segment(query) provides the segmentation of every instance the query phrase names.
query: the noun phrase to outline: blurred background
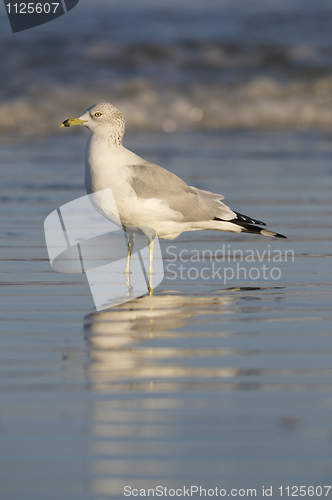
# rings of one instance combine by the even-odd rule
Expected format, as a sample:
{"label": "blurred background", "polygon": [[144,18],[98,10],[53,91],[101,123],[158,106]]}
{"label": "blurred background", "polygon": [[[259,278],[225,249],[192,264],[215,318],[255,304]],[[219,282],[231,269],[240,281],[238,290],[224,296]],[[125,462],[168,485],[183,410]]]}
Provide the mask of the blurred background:
{"label": "blurred background", "polygon": [[[0,5],[0,167],[1,171],[0,212],[0,500],[122,500],[125,485],[138,488],[200,486],[207,488],[257,488],[256,498],[262,498],[262,487],[273,487],[273,498],[280,498],[279,487],[331,485],[332,470],[331,205],[332,175],[332,3],[325,0],[81,0],[71,12],[47,24],[13,35],[4,8]],[[60,124],[98,101],[110,101],[123,113],[128,127],[123,144],[137,154],[176,173],[190,185],[225,195],[225,202],[238,212],[266,222],[269,228],[286,235],[288,240],[203,231],[183,234],[173,242],[163,242],[165,278],[152,297],[146,296],[97,314],[85,276],[54,273],[49,263],[42,226],[46,217],[58,207],[84,195],[84,152],[88,132],[83,128],[60,129]],[[230,252],[252,250],[260,258],[240,266],[279,267],[280,279],[235,279],[226,283],[212,277],[212,262],[201,261],[192,267],[209,267],[209,279],[173,279],[164,249],[171,243],[173,252],[220,252],[224,244]],[[267,251],[294,252],[294,259],[273,263],[266,258]]]}
{"label": "blurred background", "polygon": [[332,5],[326,0],[254,0],[249,2],[221,0],[137,1],[97,0],[92,4],[82,0],[74,11],[51,23],[13,35],[3,9],[1,9],[1,52],[0,135],[34,136],[54,133],[63,117],[83,110],[91,104],[103,100],[110,101],[125,114],[128,130],[163,130],[167,132],[192,129],[214,130],[247,129],[329,130],[332,125],[331,97],[332,87]]}

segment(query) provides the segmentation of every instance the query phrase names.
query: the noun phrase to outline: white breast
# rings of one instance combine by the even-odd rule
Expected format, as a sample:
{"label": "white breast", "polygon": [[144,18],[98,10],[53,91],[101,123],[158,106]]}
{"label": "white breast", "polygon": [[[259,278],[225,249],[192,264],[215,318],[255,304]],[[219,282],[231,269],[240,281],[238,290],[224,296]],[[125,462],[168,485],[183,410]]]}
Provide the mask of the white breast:
{"label": "white breast", "polygon": [[[85,187],[88,194],[95,193],[93,204],[100,213],[117,224],[119,220],[116,213],[117,211],[123,226],[143,226],[152,227],[159,234],[165,222],[165,232],[169,232],[169,225],[171,221],[182,219],[182,215],[170,209],[165,201],[153,198],[149,199],[138,199],[130,183],[131,175],[130,165],[141,164],[145,161],[122,146],[109,146],[107,142],[91,135],[87,143],[86,154]],[[101,193],[107,189],[111,189],[117,209],[107,193]],[[180,233],[180,229],[175,230]]]}

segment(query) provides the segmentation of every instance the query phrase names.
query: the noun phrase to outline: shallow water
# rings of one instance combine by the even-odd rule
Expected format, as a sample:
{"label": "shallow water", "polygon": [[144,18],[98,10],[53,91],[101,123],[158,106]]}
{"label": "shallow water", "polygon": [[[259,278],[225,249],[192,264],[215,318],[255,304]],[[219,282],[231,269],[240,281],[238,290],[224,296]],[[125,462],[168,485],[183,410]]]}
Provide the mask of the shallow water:
{"label": "shallow water", "polygon": [[[145,296],[113,309],[96,312],[85,276],[54,273],[49,264],[43,233],[43,220],[54,208],[83,195],[83,154],[86,135],[65,134],[39,143],[2,146],[3,179],[1,225],[1,379],[1,465],[0,469],[1,497],[8,500],[94,499],[123,498],[124,485],[139,488],[198,486],[223,489],[257,488],[257,498],[262,498],[262,487],[273,487],[273,497],[279,498],[278,488],[295,485],[320,486],[331,484],[332,451],[331,228],[332,147],[330,137],[306,134],[199,133],[195,134],[140,134],[127,136],[125,145],[146,158],[176,172],[190,184],[223,193],[233,209],[268,222],[268,227],[288,235],[287,240],[209,232],[186,233],[173,242],[162,242],[166,277],[151,297]],[[244,272],[236,279],[212,278],[212,264],[233,269],[248,249],[259,252],[255,262],[241,262],[248,272],[252,266],[279,267],[281,279],[244,278]],[[186,270],[183,280],[173,254],[181,252],[186,259],[195,249],[201,257],[199,262],[182,262]],[[295,257],[276,263],[269,260],[267,250],[294,251]],[[194,279],[188,278],[188,267],[208,271]],[[214,257],[222,247],[228,260],[219,263]]]}

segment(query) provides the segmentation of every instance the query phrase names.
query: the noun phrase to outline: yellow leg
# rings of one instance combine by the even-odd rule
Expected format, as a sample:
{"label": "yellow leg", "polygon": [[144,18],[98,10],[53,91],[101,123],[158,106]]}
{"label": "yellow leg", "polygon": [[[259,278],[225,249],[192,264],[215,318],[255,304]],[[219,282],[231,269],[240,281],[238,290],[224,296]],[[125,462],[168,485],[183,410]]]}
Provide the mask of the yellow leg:
{"label": "yellow leg", "polygon": [[133,287],[131,284],[130,276],[130,272],[128,273],[124,273],[126,277],[126,282],[128,289],[128,295],[130,295],[134,288]]}
{"label": "yellow leg", "polygon": [[133,251],[134,245],[134,239],[132,234],[130,233],[129,233],[128,252],[127,256],[127,260],[126,267],[124,272],[125,274],[129,274],[130,272],[130,268],[131,256]]}
{"label": "yellow leg", "polygon": [[154,242],[153,238],[150,237],[149,240],[149,295],[152,296],[153,294],[153,258]]}

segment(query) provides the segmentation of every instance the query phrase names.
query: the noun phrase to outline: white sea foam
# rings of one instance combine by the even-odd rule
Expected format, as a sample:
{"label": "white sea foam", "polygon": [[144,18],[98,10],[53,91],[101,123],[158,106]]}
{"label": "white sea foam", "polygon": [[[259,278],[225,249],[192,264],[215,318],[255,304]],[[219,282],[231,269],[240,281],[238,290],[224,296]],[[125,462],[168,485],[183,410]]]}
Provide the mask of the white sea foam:
{"label": "white sea foam", "polygon": [[[105,24],[103,13],[96,10],[93,15],[79,11],[81,17],[74,27],[67,18],[62,24],[50,23],[47,32],[40,30],[29,30],[16,39],[1,29],[2,85],[0,91],[0,136],[6,135],[33,136],[54,134],[65,116],[74,116],[91,103],[103,101],[112,102],[125,116],[128,130],[163,130],[168,133],[185,129],[224,130],[241,128],[258,129],[332,129],[332,48],[331,30],[321,20],[330,18],[320,10],[304,15],[301,2],[301,12],[293,17],[280,14],[276,25],[273,12],[262,12],[254,16],[241,12],[224,12],[222,18],[208,11],[198,13],[190,12],[165,15],[156,11],[114,12]],[[286,40],[287,28],[294,38],[280,43],[282,35]],[[273,19],[274,32],[266,33],[266,28]],[[289,26],[296,17],[296,32]],[[320,43],[317,39],[318,31],[313,28],[319,24]],[[0,29],[7,19],[0,19]],[[309,16],[312,29],[307,28]],[[134,20],[137,30],[131,30]]]}

